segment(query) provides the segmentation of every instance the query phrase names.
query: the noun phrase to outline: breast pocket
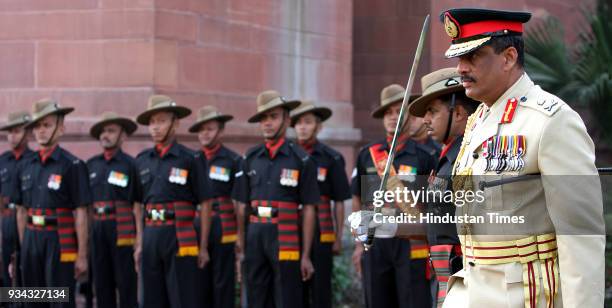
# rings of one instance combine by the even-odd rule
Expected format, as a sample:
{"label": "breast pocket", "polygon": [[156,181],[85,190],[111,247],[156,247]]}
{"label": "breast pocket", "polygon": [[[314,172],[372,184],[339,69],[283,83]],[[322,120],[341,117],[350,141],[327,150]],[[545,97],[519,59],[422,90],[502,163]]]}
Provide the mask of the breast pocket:
{"label": "breast pocket", "polygon": [[140,179],[140,183],[142,186],[146,186],[150,184],[152,177],[151,179],[151,174],[149,170],[147,169],[143,170],[141,170],[139,175]]}
{"label": "breast pocket", "polygon": [[91,188],[98,186],[100,183],[100,175],[99,175],[95,173],[91,173],[89,176],[89,184]]}
{"label": "breast pocket", "polygon": [[33,186],[33,180],[30,175],[26,175],[28,176],[22,176],[21,181],[21,186],[20,188],[22,192],[30,192]]}
{"label": "breast pocket", "polygon": [[493,183],[497,182],[497,185],[485,188],[485,194],[487,202],[486,209],[493,211],[507,211],[514,210],[522,206],[524,202],[525,192],[529,190],[530,186],[534,184],[534,181],[529,180],[525,181],[511,182],[507,182],[518,175],[500,175],[498,176],[486,176],[486,182]]}

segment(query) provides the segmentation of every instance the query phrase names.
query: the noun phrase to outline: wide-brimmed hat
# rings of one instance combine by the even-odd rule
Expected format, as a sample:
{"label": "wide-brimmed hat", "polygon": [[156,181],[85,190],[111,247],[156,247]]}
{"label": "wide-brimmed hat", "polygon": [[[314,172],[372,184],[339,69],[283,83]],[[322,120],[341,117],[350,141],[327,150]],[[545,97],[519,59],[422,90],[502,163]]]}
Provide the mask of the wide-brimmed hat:
{"label": "wide-brimmed hat", "polygon": [[296,109],[292,110],[290,114],[291,120],[291,127],[295,126],[296,123],[300,116],[308,113],[312,113],[319,117],[322,122],[330,118],[332,114],[331,108],[324,107],[320,107],[316,106],[312,100],[303,100],[300,104]]}
{"label": "wide-brimmed hat", "polygon": [[19,111],[17,112],[9,113],[7,117],[7,121],[4,125],[0,127],[0,131],[7,131],[15,127],[25,125],[31,121],[31,117],[29,113],[26,111]]}
{"label": "wide-brimmed hat", "polygon": [[61,107],[59,103],[55,99],[45,98],[38,101],[33,105],[31,117],[31,121],[24,126],[27,128],[32,127],[36,123],[45,117],[51,115],[59,115],[61,116],[66,115],[75,110],[71,107]]}
{"label": "wide-brimmed hat", "polygon": [[[405,88],[400,85],[396,84],[392,84],[382,89],[380,97],[380,106],[375,109],[370,115],[374,118],[382,118],[385,112],[389,107],[395,103],[403,101],[405,93]],[[409,101],[413,100],[420,96],[420,94],[411,94]]]}
{"label": "wide-brimmed hat", "polygon": [[445,53],[446,58],[457,57],[471,52],[485,45],[494,37],[514,35],[522,35],[523,31],[523,24],[529,21],[531,14],[527,12],[520,12],[504,11],[474,8],[456,8],[445,11],[440,15],[440,19],[444,24],[444,28],[447,34],[452,40],[451,45]]}
{"label": "wide-brimmed hat", "polygon": [[103,129],[106,125],[112,124],[116,124],[121,126],[128,136],[134,133],[137,129],[137,124],[129,118],[120,116],[114,112],[104,112],[100,120],[93,125],[90,130],[90,134],[93,138],[98,139]]}
{"label": "wide-brimmed hat", "polygon": [[191,114],[191,110],[188,108],[183,106],[179,106],[173,99],[167,96],[163,95],[151,95],[148,101],[147,110],[139,115],[136,120],[139,124],[144,125],[148,125],[152,115],[159,112],[171,112],[175,113],[178,119],[185,118]]}
{"label": "wide-brimmed hat", "polygon": [[193,133],[197,132],[200,128],[203,123],[214,120],[219,121],[224,123],[229,121],[234,118],[232,115],[224,114],[218,111],[218,109],[214,106],[205,106],[198,110],[198,116],[196,122],[189,128],[189,132]]}
{"label": "wide-brimmed hat", "polygon": [[257,110],[256,114],[249,118],[248,121],[250,123],[254,123],[259,122],[263,114],[270,110],[279,107],[283,107],[292,110],[296,108],[300,103],[300,101],[294,100],[289,101],[282,97],[279,92],[272,90],[267,90],[259,94],[257,98]]}
{"label": "wide-brimmed hat", "polygon": [[426,113],[428,104],[435,99],[447,94],[457,92],[464,91],[460,75],[455,68],[444,68],[428,74],[422,77],[421,83],[423,95],[411,103],[408,110],[410,114],[419,117],[423,117]]}

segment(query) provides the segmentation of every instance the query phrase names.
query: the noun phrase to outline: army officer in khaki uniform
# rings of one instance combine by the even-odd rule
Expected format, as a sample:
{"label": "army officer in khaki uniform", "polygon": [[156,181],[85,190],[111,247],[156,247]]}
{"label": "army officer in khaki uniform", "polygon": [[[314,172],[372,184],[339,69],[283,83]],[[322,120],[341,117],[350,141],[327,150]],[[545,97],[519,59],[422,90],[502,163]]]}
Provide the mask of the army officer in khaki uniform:
{"label": "army officer in khaki uniform", "polygon": [[[451,277],[445,307],[604,307],[604,248],[605,244],[601,189],[595,165],[594,145],[580,116],[563,101],[537,86],[524,71],[523,26],[531,17],[531,13],[470,9],[451,9],[442,14],[445,30],[453,41],[445,54],[447,58],[458,58],[457,70],[461,77],[467,96],[482,103],[467,123],[465,135],[454,169],[453,189],[484,193],[484,201],[457,208],[457,215],[485,216],[484,223],[472,222],[457,224],[464,255],[464,269]],[[491,217],[515,218],[514,223],[501,223]]]}

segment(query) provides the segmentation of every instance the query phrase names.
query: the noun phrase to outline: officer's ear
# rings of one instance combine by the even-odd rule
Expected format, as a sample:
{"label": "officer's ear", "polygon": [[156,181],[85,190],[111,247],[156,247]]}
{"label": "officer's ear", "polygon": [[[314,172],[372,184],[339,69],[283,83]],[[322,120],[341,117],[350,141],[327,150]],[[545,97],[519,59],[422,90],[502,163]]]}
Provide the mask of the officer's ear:
{"label": "officer's ear", "polygon": [[514,67],[517,63],[518,59],[518,52],[516,48],[512,46],[511,46],[507,48],[502,52],[502,56],[504,57],[504,63],[503,65],[504,71],[509,71],[514,68]]}
{"label": "officer's ear", "polygon": [[456,122],[467,121],[468,115],[468,113],[466,109],[463,104],[457,104],[454,110],[454,118]]}
{"label": "officer's ear", "polygon": [[63,135],[65,131],[65,127],[64,120],[65,119],[63,115],[59,116],[58,117],[57,126],[58,124],[57,131],[59,136]]}

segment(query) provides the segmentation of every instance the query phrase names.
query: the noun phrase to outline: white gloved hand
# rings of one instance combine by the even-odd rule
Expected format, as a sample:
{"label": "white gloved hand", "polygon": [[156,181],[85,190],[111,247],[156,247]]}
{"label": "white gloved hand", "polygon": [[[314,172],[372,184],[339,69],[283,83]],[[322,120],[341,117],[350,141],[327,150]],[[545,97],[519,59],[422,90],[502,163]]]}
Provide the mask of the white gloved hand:
{"label": "white gloved hand", "polygon": [[375,211],[360,211],[358,212],[354,212],[349,215],[348,220],[353,235],[356,241],[365,242],[367,239],[368,228],[375,228],[375,238],[391,238],[395,237],[398,227],[397,223],[390,223],[386,221],[383,222],[383,215],[379,214],[376,220],[374,219]]}

